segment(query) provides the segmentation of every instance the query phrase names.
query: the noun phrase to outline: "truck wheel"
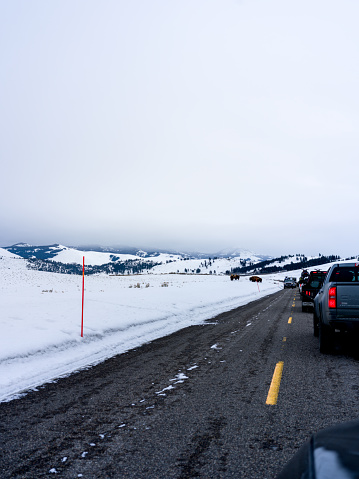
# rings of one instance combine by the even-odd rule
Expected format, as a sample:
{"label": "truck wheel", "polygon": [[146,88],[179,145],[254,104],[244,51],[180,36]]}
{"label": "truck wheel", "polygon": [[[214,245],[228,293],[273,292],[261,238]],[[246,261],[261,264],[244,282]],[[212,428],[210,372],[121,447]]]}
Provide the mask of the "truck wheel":
{"label": "truck wheel", "polygon": [[333,334],[329,327],[323,324],[321,320],[319,320],[319,346],[320,352],[326,354],[331,352],[333,348]]}
{"label": "truck wheel", "polygon": [[302,312],[306,312],[307,308],[305,305],[304,307],[302,303]]}
{"label": "truck wheel", "polygon": [[315,337],[318,337],[319,335],[318,317],[316,315],[314,309],[313,314],[313,333]]}

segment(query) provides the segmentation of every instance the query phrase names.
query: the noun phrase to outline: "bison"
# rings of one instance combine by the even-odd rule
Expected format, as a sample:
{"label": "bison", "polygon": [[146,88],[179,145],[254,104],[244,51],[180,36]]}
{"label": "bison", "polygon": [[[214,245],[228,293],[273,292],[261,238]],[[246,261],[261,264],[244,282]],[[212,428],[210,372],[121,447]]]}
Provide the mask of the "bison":
{"label": "bison", "polygon": [[239,280],[239,275],[237,274],[232,274],[230,277],[231,281],[235,280]]}
{"label": "bison", "polygon": [[262,278],[261,278],[257,276],[251,276],[249,279],[250,281],[255,282],[262,282]]}

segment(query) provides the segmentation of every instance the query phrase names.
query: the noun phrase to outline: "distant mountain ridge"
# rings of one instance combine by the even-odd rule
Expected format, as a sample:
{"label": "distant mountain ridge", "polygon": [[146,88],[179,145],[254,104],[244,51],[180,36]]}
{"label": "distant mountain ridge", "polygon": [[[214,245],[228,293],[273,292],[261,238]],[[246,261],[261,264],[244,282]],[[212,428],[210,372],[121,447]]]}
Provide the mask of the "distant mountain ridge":
{"label": "distant mountain ridge", "polygon": [[3,248],[26,259],[33,258],[46,260],[54,258],[62,251],[69,249],[86,252],[110,253],[114,255],[131,255],[143,258],[152,258],[162,254],[179,256],[184,258],[197,259],[239,257],[243,259],[250,259],[255,258],[261,261],[271,259],[270,256],[257,254],[245,249],[238,248],[228,249],[224,249],[214,253],[189,252],[159,249],[137,248],[129,246],[119,247],[106,247],[98,245],[66,246],[58,244],[44,245],[31,245],[27,243],[18,243],[11,246],[7,246]]}
{"label": "distant mountain ridge", "polygon": [[2,249],[9,254],[13,254],[26,260],[28,268],[57,273],[76,274],[82,274],[83,258],[85,256],[85,274],[140,274],[144,273],[163,274],[169,273],[176,274],[228,274],[235,273],[244,275],[253,274],[265,274],[296,270],[320,265],[340,260],[339,256],[333,255],[325,256],[321,255],[308,257],[302,254],[288,255],[275,258],[256,254],[250,251],[238,248],[221,250],[217,253],[211,254],[192,252],[178,252],[162,250],[147,250],[130,247],[112,247],[92,246],[70,247],[57,244],[38,246],[30,245],[26,243],[19,243]]}
{"label": "distant mountain ridge", "polygon": [[32,258],[43,259],[47,259],[54,258],[58,253],[65,248],[57,244],[42,246],[36,246],[30,245],[26,243],[17,243],[17,244],[2,248],[12,253],[20,256],[26,259]]}

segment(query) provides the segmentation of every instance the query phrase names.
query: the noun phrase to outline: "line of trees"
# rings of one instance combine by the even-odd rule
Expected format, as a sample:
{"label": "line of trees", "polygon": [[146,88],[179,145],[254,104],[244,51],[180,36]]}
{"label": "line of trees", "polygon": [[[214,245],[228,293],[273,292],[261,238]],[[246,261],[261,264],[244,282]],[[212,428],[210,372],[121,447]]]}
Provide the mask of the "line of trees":
{"label": "line of trees", "polygon": [[282,256],[276,259],[263,261],[261,262],[243,267],[238,267],[232,268],[231,272],[233,273],[240,274],[238,273],[244,274],[250,272],[257,273],[255,274],[273,273],[287,271],[291,271],[299,269],[305,269],[311,267],[336,261],[340,259],[340,256],[335,255],[331,255],[327,256],[320,255],[320,257],[311,259],[308,260],[305,256],[301,256],[301,261],[293,262],[287,264],[282,266],[276,265],[269,266],[273,263],[283,262],[291,256]]}

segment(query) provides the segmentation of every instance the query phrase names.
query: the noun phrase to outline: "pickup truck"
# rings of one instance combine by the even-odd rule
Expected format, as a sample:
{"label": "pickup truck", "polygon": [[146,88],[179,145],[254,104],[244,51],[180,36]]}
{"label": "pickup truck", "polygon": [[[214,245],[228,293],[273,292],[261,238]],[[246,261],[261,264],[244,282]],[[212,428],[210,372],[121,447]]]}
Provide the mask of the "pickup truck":
{"label": "pickup truck", "polygon": [[312,310],[313,306],[313,302],[315,297],[320,289],[321,286],[326,276],[326,271],[315,270],[317,271],[311,271],[308,276],[303,283],[300,291],[302,302],[302,311],[304,312],[308,310],[308,309]]}
{"label": "pickup truck", "polygon": [[318,293],[314,299],[314,308],[313,317],[314,335],[319,337],[319,344],[320,352],[327,353],[333,349],[334,343],[334,336],[336,331],[355,332],[359,332],[359,263],[341,263],[332,265]]}

